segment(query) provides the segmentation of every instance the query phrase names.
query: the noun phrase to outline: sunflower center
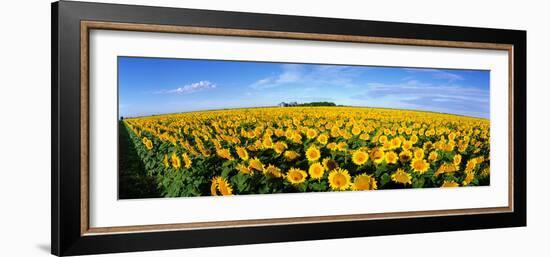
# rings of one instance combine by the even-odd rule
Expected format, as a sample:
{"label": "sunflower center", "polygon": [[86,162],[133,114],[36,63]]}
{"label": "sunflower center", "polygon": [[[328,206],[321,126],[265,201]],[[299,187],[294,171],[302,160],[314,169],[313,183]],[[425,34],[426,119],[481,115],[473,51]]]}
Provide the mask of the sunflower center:
{"label": "sunflower center", "polygon": [[293,176],[293,180],[298,181],[302,179],[303,178],[302,174],[298,173],[294,173]]}
{"label": "sunflower center", "polygon": [[369,187],[369,179],[365,177],[360,177],[356,179],[355,184],[356,188],[359,189],[368,189]]}
{"label": "sunflower center", "polygon": [[408,181],[408,177],[407,177],[406,173],[402,172],[398,172],[396,175],[396,180],[400,182],[403,182]]}
{"label": "sunflower center", "polygon": [[330,160],[327,162],[327,168],[330,170],[332,170],[336,168],[336,163],[334,161]]}
{"label": "sunflower center", "polygon": [[346,180],[346,179],[344,175],[340,174],[336,174],[334,177],[334,184],[338,186],[339,187],[343,186],[344,184],[345,186]]}
{"label": "sunflower center", "polygon": [[419,170],[423,169],[425,165],[424,164],[422,161],[416,161],[414,164],[415,169]]}
{"label": "sunflower center", "polygon": [[318,167],[314,167],[313,172],[315,175],[319,175],[321,173],[321,169]]}

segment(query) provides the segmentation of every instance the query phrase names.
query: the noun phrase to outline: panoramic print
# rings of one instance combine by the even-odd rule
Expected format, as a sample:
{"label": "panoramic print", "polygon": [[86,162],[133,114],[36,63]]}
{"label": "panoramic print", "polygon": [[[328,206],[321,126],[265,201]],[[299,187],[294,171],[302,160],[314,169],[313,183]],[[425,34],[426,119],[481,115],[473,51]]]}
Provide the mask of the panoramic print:
{"label": "panoramic print", "polygon": [[363,66],[158,58],[118,57],[119,115],[119,199],[290,193],[483,186],[490,184],[490,163],[489,70],[479,70]]}

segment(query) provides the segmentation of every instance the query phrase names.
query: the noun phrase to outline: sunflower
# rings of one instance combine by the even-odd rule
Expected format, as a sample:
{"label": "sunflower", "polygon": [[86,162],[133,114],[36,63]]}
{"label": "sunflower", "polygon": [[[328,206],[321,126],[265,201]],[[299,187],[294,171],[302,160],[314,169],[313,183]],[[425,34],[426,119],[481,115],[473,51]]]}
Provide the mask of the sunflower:
{"label": "sunflower", "polygon": [[477,159],[474,158],[467,161],[466,166],[465,170],[466,172],[473,171],[475,168],[477,164]]}
{"label": "sunflower", "polygon": [[434,135],[435,134],[435,130],[432,128],[428,130],[425,132],[425,135],[429,137],[430,136]]}
{"label": "sunflower", "polygon": [[255,169],[255,170],[259,171],[263,171],[264,169],[264,165],[258,158],[254,158],[249,161],[249,168]]}
{"label": "sunflower", "polygon": [[354,152],[352,155],[352,159],[353,163],[359,166],[363,165],[364,164],[368,161],[368,154],[363,151],[359,150],[355,151]]}
{"label": "sunflower", "polygon": [[382,144],[386,143],[388,140],[387,136],[383,135],[379,137],[378,140],[379,143]]}
{"label": "sunflower", "polygon": [[348,147],[347,143],[345,142],[339,142],[337,145],[336,150],[340,151],[345,152]]}
{"label": "sunflower", "polygon": [[385,142],[382,147],[383,150],[387,150],[391,149],[391,143],[389,140]]}
{"label": "sunflower", "polygon": [[218,177],[217,182],[217,187],[220,193],[224,196],[233,195],[233,190],[231,186],[228,181],[224,178],[220,177]]}
{"label": "sunflower", "polygon": [[459,185],[459,184],[453,181],[444,181],[441,187],[443,188],[446,187],[458,187]]}
{"label": "sunflower", "polygon": [[351,178],[347,170],[339,168],[336,168],[336,169],[330,172],[328,178],[331,189],[335,191],[338,190],[342,191],[347,189],[350,188],[351,184]]}
{"label": "sunflower", "polygon": [[335,126],[336,127],[332,127],[331,130],[330,134],[332,138],[333,137],[336,138],[340,136],[340,132],[339,128]]}
{"label": "sunflower", "polygon": [[277,154],[280,154],[284,152],[288,147],[286,143],[281,141],[277,141],[279,142],[276,142],[273,148]]}
{"label": "sunflower", "polygon": [[153,144],[152,141],[147,138],[148,137],[143,137],[143,140],[142,140],[147,149],[150,150],[153,148]]}
{"label": "sunflower", "polygon": [[249,145],[247,147],[248,150],[254,152],[260,150],[253,144]]}
{"label": "sunflower", "polygon": [[288,150],[286,151],[285,151],[284,155],[285,159],[289,160],[290,161],[291,161],[299,157],[300,156],[297,152],[289,150]]}
{"label": "sunflower", "polygon": [[456,145],[455,141],[449,141],[445,146],[445,148],[444,146],[445,151],[449,151],[449,152],[453,151]]}
{"label": "sunflower", "polygon": [[402,163],[406,163],[410,161],[412,158],[412,153],[410,151],[404,150],[406,151],[402,151],[399,155],[399,159]]}
{"label": "sunflower", "polygon": [[163,160],[164,167],[167,168],[170,166],[169,161],[169,159],[167,155],[165,153]]}
{"label": "sunflower", "polygon": [[458,149],[458,151],[462,153],[465,152],[468,146],[468,144],[466,144],[462,143],[464,144],[459,144]]}
{"label": "sunflower", "polygon": [[355,175],[353,183],[351,186],[352,190],[376,190],[377,188],[377,182],[375,178],[371,175],[361,174],[356,176]]}
{"label": "sunflower", "polygon": [[459,166],[462,160],[462,156],[459,154],[455,154],[453,158],[453,163],[455,166]]}
{"label": "sunflower", "polygon": [[322,178],[324,174],[325,168],[323,165],[317,162],[310,165],[308,172],[311,178],[315,179],[319,179],[318,180]]}
{"label": "sunflower", "polygon": [[218,181],[218,177],[213,177],[211,180],[211,185],[210,189],[211,193],[212,196],[216,196],[218,195],[217,193]]}
{"label": "sunflower", "polygon": [[425,161],[427,160],[421,159],[413,159],[410,166],[416,172],[420,174],[421,174],[425,173],[428,169],[429,167],[429,163]]}
{"label": "sunflower", "polygon": [[417,143],[418,141],[419,140],[417,135],[413,135],[413,137],[412,135],[409,141],[410,141],[413,145]]}
{"label": "sunflower", "polygon": [[231,154],[230,150],[226,148],[221,148],[216,151],[218,156],[229,160],[233,160],[234,159],[232,155]]}
{"label": "sunflower", "polygon": [[278,137],[280,137],[284,136],[285,133],[284,130],[280,129],[276,129],[275,131],[275,135]]}
{"label": "sunflower", "polygon": [[392,149],[396,149],[400,147],[402,143],[400,138],[398,137],[393,138],[390,142],[391,142],[391,147]]}
{"label": "sunflower", "polygon": [[466,172],[466,175],[462,183],[464,185],[468,185],[473,181],[475,174],[473,171],[468,171],[470,172]]}
{"label": "sunflower", "polygon": [[362,133],[359,138],[362,140],[369,140],[370,137],[368,133]]}
{"label": "sunflower", "polygon": [[390,164],[394,164],[397,163],[398,157],[398,156],[394,151],[390,151],[385,154],[385,159],[386,163]]}
{"label": "sunflower", "polygon": [[319,150],[316,146],[312,145],[306,151],[306,157],[308,161],[313,162],[318,160],[321,156],[321,154]]}
{"label": "sunflower", "polygon": [[434,174],[434,176],[438,176],[439,174],[446,173],[452,173],[457,171],[457,167],[455,165],[448,163],[443,163],[437,170]]}
{"label": "sunflower", "polygon": [[485,160],[484,156],[480,156],[476,158],[475,157],[476,163],[476,164],[480,164],[484,162]]}
{"label": "sunflower", "polygon": [[281,171],[278,167],[275,166],[270,164],[263,170],[263,172],[265,175],[277,178],[283,177],[283,175]]}
{"label": "sunflower", "polygon": [[338,164],[333,160],[330,158],[324,158],[322,163],[326,170],[331,171],[337,168],[338,168]]}
{"label": "sunflower", "polygon": [[247,174],[253,175],[252,174],[253,172],[251,168],[243,164],[238,164],[237,166],[237,170],[242,173]]}
{"label": "sunflower", "polygon": [[259,139],[255,141],[253,145],[257,150],[262,149],[263,146],[261,140],[260,141]]}
{"label": "sunflower", "polygon": [[192,162],[188,155],[186,154],[188,153],[183,153],[182,156],[184,163],[184,167],[188,169],[191,167],[192,163]]}
{"label": "sunflower", "polygon": [[236,151],[238,156],[243,160],[246,161],[249,159],[249,155],[247,151],[244,147],[236,147]]}
{"label": "sunflower", "polygon": [[415,149],[413,153],[414,157],[414,159],[423,159],[424,157],[424,150],[420,148],[416,148],[418,149]]}
{"label": "sunflower", "polygon": [[177,153],[172,153],[170,160],[172,165],[175,169],[179,169],[181,166],[181,162],[179,158],[176,154]]}
{"label": "sunflower", "polygon": [[428,159],[431,163],[432,162],[436,161],[438,157],[438,153],[435,151],[431,151],[428,157]]}
{"label": "sunflower", "polygon": [[410,150],[412,147],[413,143],[410,141],[404,141],[402,144],[402,149],[405,150]]}
{"label": "sunflower", "polygon": [[310,139],[312,139],[316,137],[318,133],[317,132],[315,129],[311,128],[309,128],[308,130],[307,128],[306,134],[305,132],[307,138]]}
{"label": "sunflower", "polygon": [[322,144],[325,145],[328,143],[328,136],[326,134],[322,134],[317,137],[317,141]]}
{"label": "sunflower", "polygon": [[203,156],[208,157],[212,154],[211,153],[209,150],[205,149],[203,145],[198,145],[199,150]]}
{"label": "sunflower", "polygon": [[456,134],[453,132],[448,135],[448,139],[451,141],[454,141],[456,137]]}
{"label": "sunflower", "polygon": [[294,133],[294,134],[291,139],[293,143],[297,144],[301,144],[302,142],[302,136],[298,133]]}
{"label": "sunflower", "polygon": [[359,135],[362,131],[360,127],[354,126],[351,131],[354,136],[355,136]]}
{"label": "sunflower", "polygon": [[213,143],[216,149],[220,149],[222,148],[221,144],[218,140],[214,139],[212,139],[212,143]]}
{"label": "sunflower", "polygon": [[272,140],[270,136],[265,136],[262,142],[262,147],[266,149],[268,149],[273,148],[273,144],[274,145]]}
{"label": "sunflower", "polygon": [[381,163],[384,159],[385,154],[383,150],[379,148],[375,148],[375,149],[371,151],[371,159],[377,164]]}
{"label": "sunflower", "polygon": [[412,178],[412,176],[408,173],[403,170],[404,169],[398,168],[395,173],[394,172],[391,176],[392,181],[397,182],[395,183],[400,183],[404,185],[408,184],[412,184],[411,180]]}
{"label": "sunflower", "polygon": [[327,144],[326,148],[330,150],[334,150],[332,151],[336,150],[337,146],[337,144],[333,142],[332,142],[328,144]]}
{"label": "sunflower", "polygon": [[425,151],[429,151],[433,149],[434,148],[434,144],[430,141],[428,141],[423,144],[423,148]]}
{"label": "sunflower", "polygon": [[307,176],[307,173],[304,171],[300,169],[296,168],[292,168],[287,172],[286,177],[289,182],[294,185],[302,183],[306,180]]}

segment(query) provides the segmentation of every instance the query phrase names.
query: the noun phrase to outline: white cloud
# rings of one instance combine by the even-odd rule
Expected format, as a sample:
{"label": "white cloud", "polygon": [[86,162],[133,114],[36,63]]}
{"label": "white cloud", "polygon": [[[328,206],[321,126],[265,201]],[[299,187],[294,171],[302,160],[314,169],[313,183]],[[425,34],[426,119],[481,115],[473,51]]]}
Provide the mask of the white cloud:
{"label": "white cloud", "polygon": [[250,85],[251,88],[256,89],[261,89],[272,88],[291,84],[312,85],[321,85],[325,84],[338,85],[346,87],[350,87],[354,86],[353,79],[357,77],[369,68],[363,67],[358,67],[334,65],[324,65],[309,67],[307,65],[297,64],[285,64],[281,66],[282,70],[279,74],[260,79]]}
{"label": "white cloud", "polygon": [[302,65],[292,64],[284,64],[283,66],[283,70],[284,72],[280,74],[277,78],[275,82],[280,84],[283,83],[289,83],[294,82],[300,79],[304,74],[304,69]]}
{"label": "white cloud", "polygon": [[447,71],[438,69],[420,68],[405,68],[405,70],[411,73],[423,72],[424,73],[429,73],[431,74],[433,78],[446,80],[450,82],[452,82],[460,80],[464,80],[465,79],[461,76],[457,74]]}
{"label": "white cloud", "polygon": [[434,85],[427,83],[423,83],[416,80],[411,80],[404,83],[398,84],[368,83],[367,95],[373,97],[389,95],[400,96],[414,96],[418,98],[440,98],[482,102],[489,102],[489,91],[473,87],[453,85]]}
{"label": "white cloud", "polygon": [[363,93],[353,96],[353,99],[361,101],[366,105],[383,107],[400,108],[406,107],[407,108],[459,114],[480,117],[489,117],[489,90],[475,87],[458,85],[453,84],[449,85],[438,85],[427,83],[423,83],[416,80],[410,80],[403,83],[390,84],[378,83],[368,83],[367,88]]}
{"label": "white cloud", "polygon": [[282,67],[282,72],[278,75],[265,78],[259,80],[250,85],[250,87],[256,89],[260,89],[276,87],[281,85],[295,82],[300,80],[304,74],[303,73],[303,69],[302,65],[296,64],[283,64]]}
{"label": "white cloud", "polygon": [[216,88],[216,85],[210,81],[204,80],[205,81],[201,81],[185,85],[184,86],[173,89],[167,90],[163,90],[156,92],[159,93],[170,93],[183,94],[187,94],[205,90],[212,89]]}

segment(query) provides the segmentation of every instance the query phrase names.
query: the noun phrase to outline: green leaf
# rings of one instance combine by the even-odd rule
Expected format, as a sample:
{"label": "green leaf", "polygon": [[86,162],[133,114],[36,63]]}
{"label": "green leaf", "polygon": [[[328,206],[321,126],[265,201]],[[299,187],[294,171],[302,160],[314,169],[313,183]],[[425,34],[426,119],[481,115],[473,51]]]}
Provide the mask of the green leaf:
{"label": "green leaf", "polygon": [[384,173],[380,178],[380,186],[384,186],[386,184],[390,181],[390,175],[388,173]]}
{"label": "green leaf", "polygon": [[248,183],[247,183],[250,178],[250,176],[245,174],[239,173],[231,178],[232,182],[236,185],[237,189],[239,192],[243,192],[248,191]]}
{"label": "green leaf", "polygon": [[226,167],[224,167],[223,166],[221,175],[223,178],[227,178],[229,175],[233,170],[233,169]]}
{"label": "green leaf", "polygon": [[296,188],[299,190],[297,191],[304,192],[305,192],[307,188],[307,182],[303,182],[305,183],[302,183],[296,186]]}
{"label": "green leaf", "polygon": [[326,191],[327,187],[326,181],[319,181],[321,182],[317,182],[309,183],[309,186],[312,190],[317,191]]}
{"label": "green leaf", "polygon": [[422,177],[418,178],[413,178],[413,180],[412,187],[415,188],[422,188],[425,182],[424,178]]}

